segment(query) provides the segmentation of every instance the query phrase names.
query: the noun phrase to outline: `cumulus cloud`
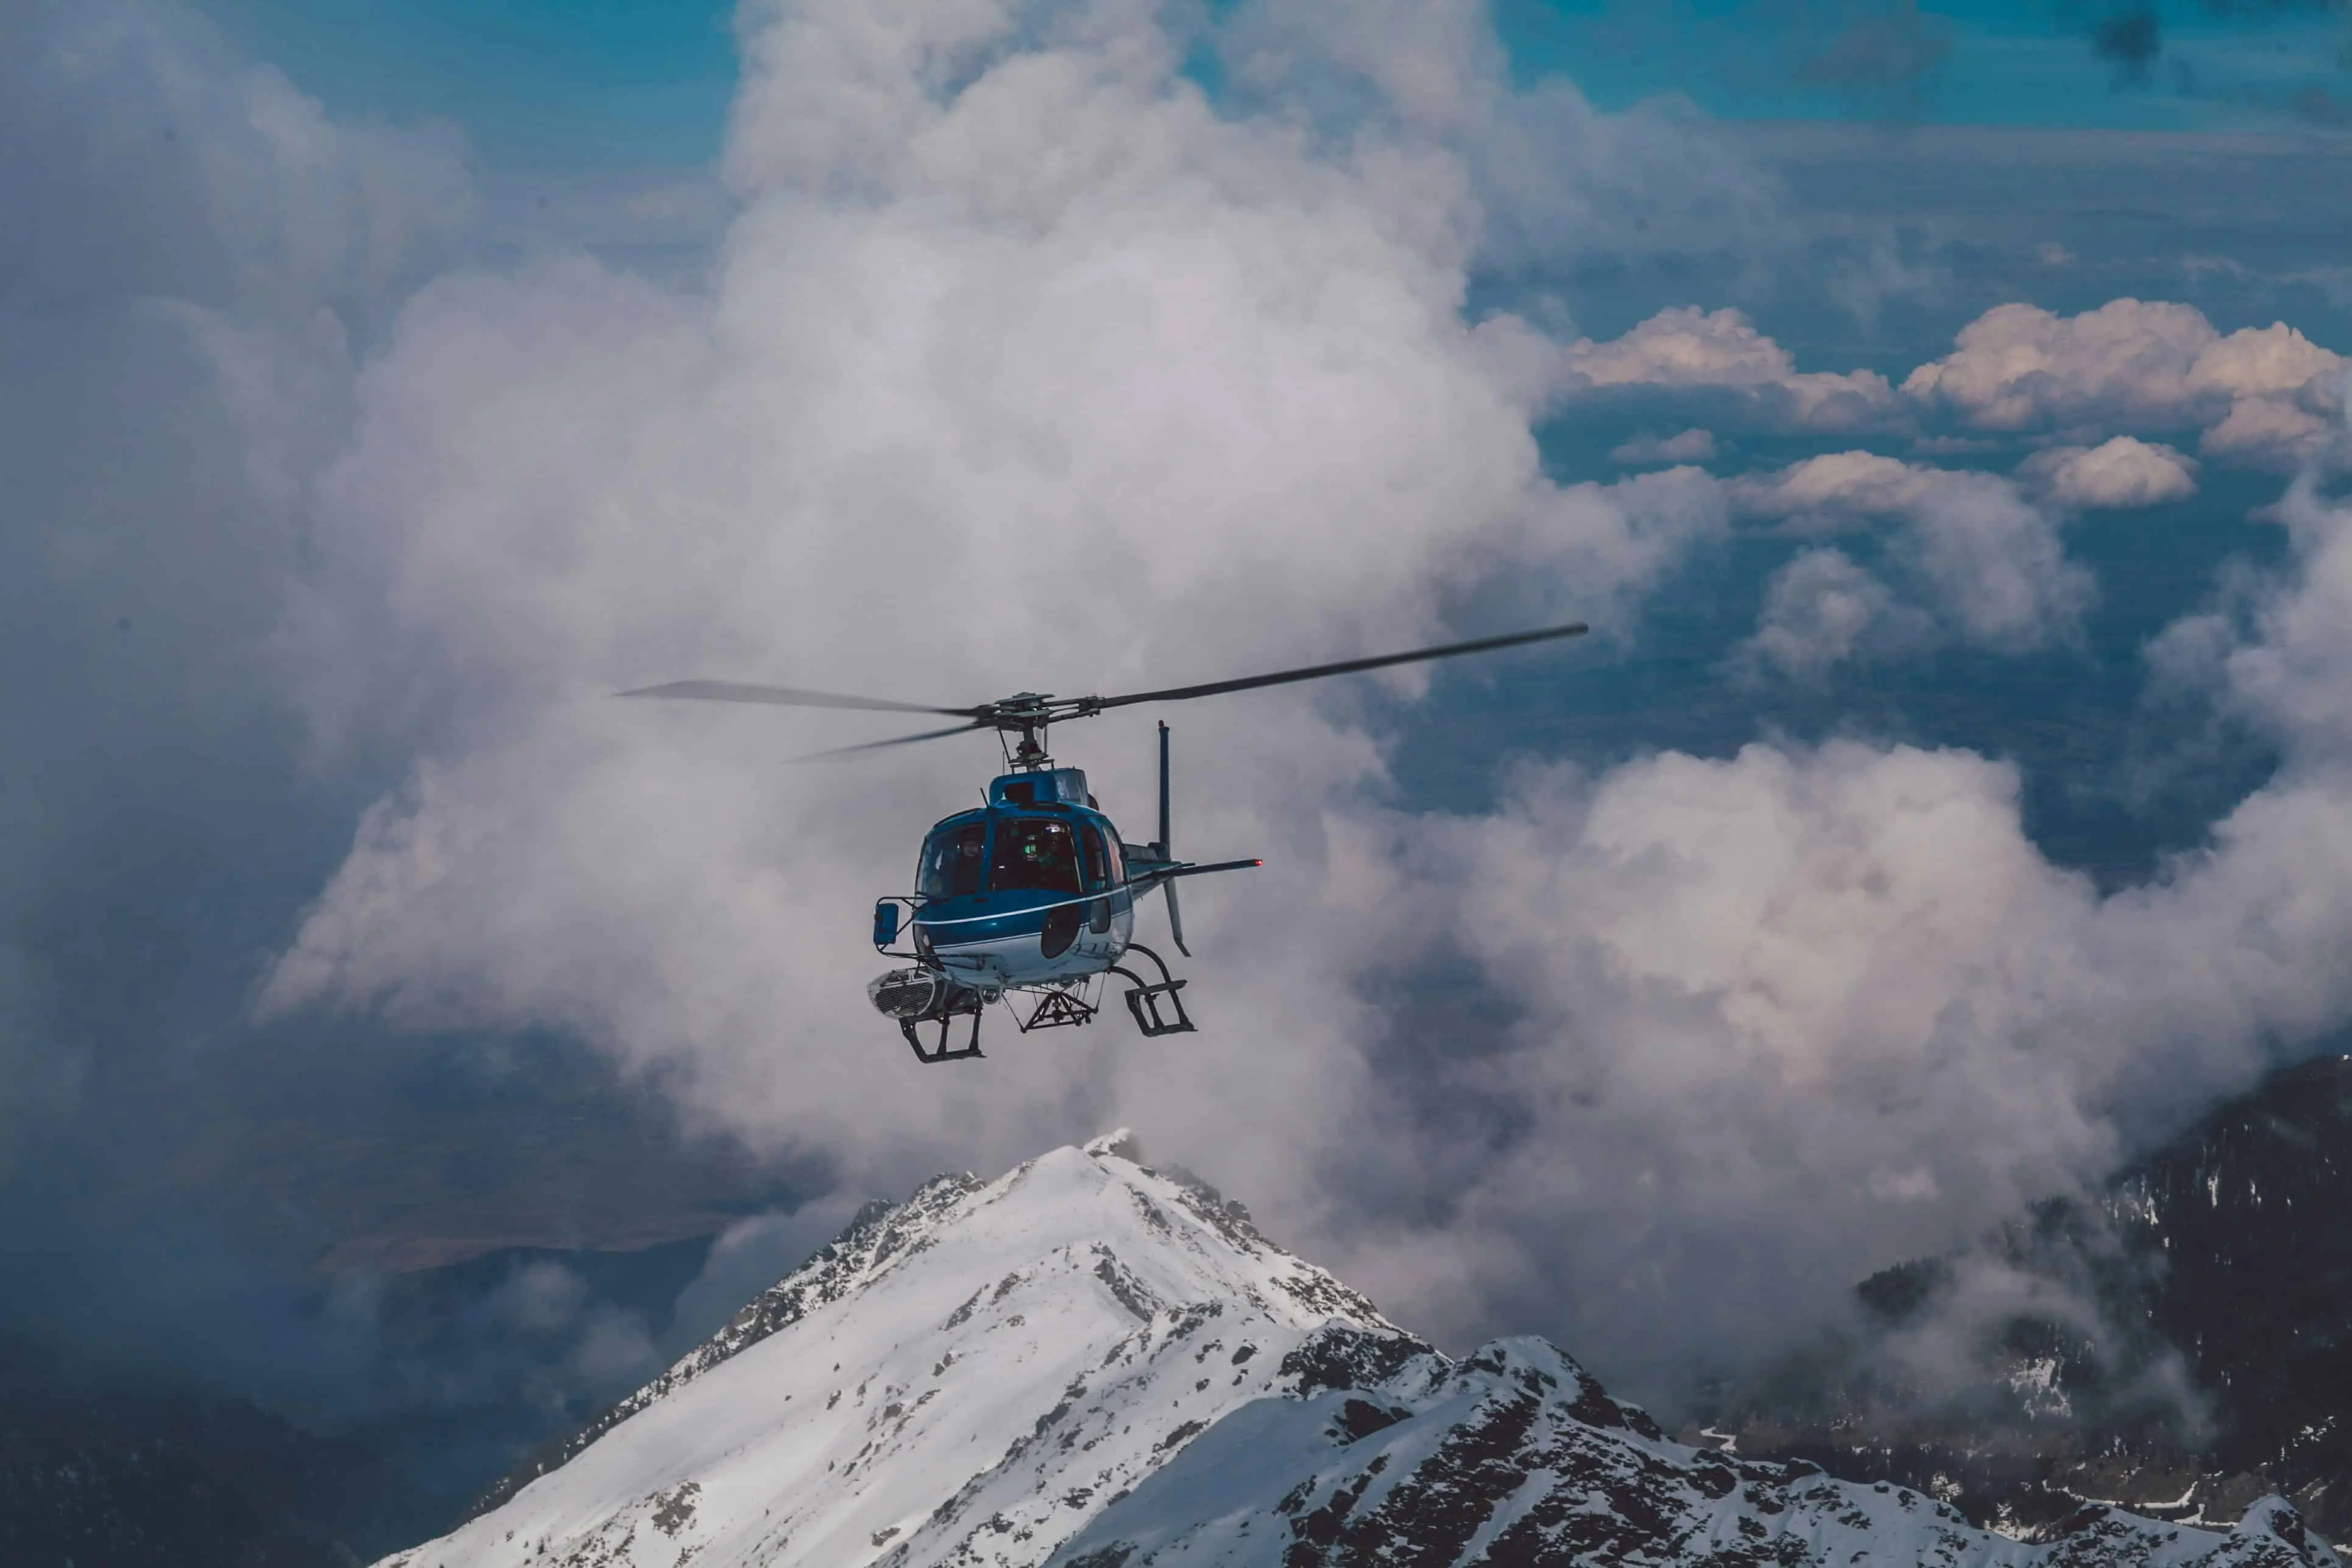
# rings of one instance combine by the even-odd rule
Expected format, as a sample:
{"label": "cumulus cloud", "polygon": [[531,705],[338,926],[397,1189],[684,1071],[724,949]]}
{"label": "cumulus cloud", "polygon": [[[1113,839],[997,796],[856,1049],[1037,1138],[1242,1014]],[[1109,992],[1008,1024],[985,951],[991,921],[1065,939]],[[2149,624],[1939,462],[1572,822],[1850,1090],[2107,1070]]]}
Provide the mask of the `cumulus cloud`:
{"label": "cumulus cloud", "polygon": [[1502,1299],[1549,1305],[1603,1363],[1667,1369],[1695,1343],[1737,1348],[1771,1331],[1751,1310],[1756,1300],[1809,1300],[1824,1316],[1864,1268],[1972,1237],[2034,1196],[2073,1189],[2352,1017],[2352,725],[2341,699],[2352,656],[2352,510],[2301,484],[2283,509],[2295,563],[2215,649],[2215,680],[2285,753],[2285,767],[2151,883],[2107,895],[2045,859],[2021,831],[2014,770],[1969,752],[1841,742],[1812,748],[1757,744],[1724,760],[1665,754],[1591,776],[1564,766],[1528,770],[1503,809],[1488,816],[1396,822],[1399,904],[1440,903],[1480,968],[1518,1010],[1508,1047],[1444,1069],[1444,1092],[1489,1099],[1501,1134],[1468,1149],[1411,1142],[1404,1103],[1390,1102],[1382,1138],[1361,1141],[1366,1164],[1441,1158],[1453,1194],[1442,1239],[1368,1236],[1364,1256],[1403,1289],[1430,1249]]}
{"label": "cumulus cloud", "polygon": [[2055,505],[2074,510],[2135,509],[2184,500],[2195,493],[2197,464],[2171,447],[2118,436],[2095,447],[2061,447],[2039,451],[2020,466],[2020,477]]}
{"label": "cumulus cloud", "polygon": [[1582,339],[1562,351],[1557,373],[1559,394],[1570,396],[1607,389],[1658,388],[1714,390],[1736,395],[1763,420],[1802,429],[1851,430],[1883,425],[1898,405],[1892,386],[1875,372],[1799,372],[1791,354],[1735,308],[1707,311],[1695,306],[1667,308],[1618,338],[1601,342]]}
{"label": "cumulus cloud", "polygon": [[[1182,73],[1183,46],[1139,7],[917,12],[887,28],[845,4],[753,11],[728,171],[743,206],[709,290],[667,289],[583,262],[439,281],[416,297],[360,381],[355,439],[317,485],[318,568],[295,598],[288,653],[320,734],[412,749],[412,776],[373,806],[265,992],[271,1008],[339,1003],[425,1026],[560,1026],[674,1084],[686,1102],[768,1147],[822,1150],[887,1184],[942,1158],[987,1165],[1076,1131],[1151,1068],[1106,1054],[907,1081],[902,1048],[867,1009],[857,981],[875,966],[858,910],[903,880],[919,827],[964,798],[994,759],[985,741],[913,749],[879,766],[788,769],[786,758],[857,732],[800,716],[606,703],[601,694],[689,673],[732,674],[957,702],[1044,685],[1071,692],[1235,671],[1440,635],[1439,595],[1507,576],[1520,615],[1615,620],[1726,516],[1714,483],[1688,472],[1565,488],[1542,474],[1532,431],[1539,397],[1463,318],[1475,179],[1445,136],[1411,133],[1454,112],[1435,89],[1336,147],[1302,135],[1293,118],[1220,112]],[[1227,930],[1233,1016],[1256,1039],[1299,1025],[1296,1072],[1327,1068],[1342,1014],[1265,936],[1300,918],[1328,850],[1322,808],[1380,774],[1346,690],[1285,693],[1183,717],[1184,743],[1220,757],[1221,790],[1181,807],[1187,841],[1287,858],[1301,880],[1253,889]],[[1145,732],[1111,722],[1055,737],[1129,817],[1149,800]],[[1228,893],[1202,894],[1204,933]]]}
{"label": "cumulus cloud", "polygon": [[1858,448],[1810,458],[1769,475],[1748,477],[1733,482],[1733,491],[1744,511],[1783,520],[1797,532],[1828,532],[1855,526],[1873,517],[1897,514],[1918,505],[1949,475],[1947,471]]}
{"label": "cumulus cloud", "polygon": [[1627,466],[1646,466],[1706,463],[1716,458],[1719,448],[1712,433],[1702,428],[1689,428],[1669,437],[1643,433],[1613,447],[1610,454],[1612,461]]}
{"label": "cumulus cloud", "polygon": [[2202,428],[2200,449],[2209,458],[2290,468],[2325,442],[2340,403],[2345,360],[2284,323],[2222,335],[2193,306],[2123,299],[2071,318],[2021,303],[1998,306],[1961,331],[1951,354],[1917,367],[1904,382],[1903,394],[1927,407],[1948,410],[1979,429],[2016,430],[2050,426],[2082,430]]}
{"label": "cumulus cloud", "polygon": [[1964,638],[1992,649],[2022,652],[2073,637],[2095,591],[2087,571],[2066,559],[2054,521],[2000,476],[1912,464],[1859,450],[1811,458],[1771,475],[1733,481],[1734,503],[1749,514],[1783,519],[1793,531],[1820,534],[1861,527],[1878,518],[1895,518],[1901,525],[1888,542],[1889,553],[1937,615]]}
{"label": "cumulus cloud", "polygon": [[1926,643],[1933,634],[1930,617],[1915,606],[1901,603],[1890,588],[1839,550],[1817,547],[1802,552],[1769,579],[1755,634],[1734,654],[1734,668],[1752,677],[1766,669],[1800,680],[1819,680],[1838,664],[1859,656],[1891,652]]}

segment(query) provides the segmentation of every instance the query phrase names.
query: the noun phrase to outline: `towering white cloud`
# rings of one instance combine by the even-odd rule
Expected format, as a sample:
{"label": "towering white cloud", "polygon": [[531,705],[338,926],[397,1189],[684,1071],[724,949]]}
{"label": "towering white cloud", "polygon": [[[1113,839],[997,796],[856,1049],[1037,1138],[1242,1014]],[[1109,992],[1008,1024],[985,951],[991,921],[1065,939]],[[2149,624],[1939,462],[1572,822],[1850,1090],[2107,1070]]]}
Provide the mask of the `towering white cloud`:
{"label": "towering white cloud", "polygon": [[[1517,616],[1612,621],[1726,515],[1713,485],[1687,473],[1564,489],[1542,476],[1531,428],[1540,393],[1516,370],[1507,317],[1472,330],[1461,312],[1477,213],[1471,166],[1410,102],[1329,146],[1285,116],[1223,116],[1180,71],[1184,47],[1143,6],[875,8],[847,3],[755,9],[728,170],[745,207],[709,292],[666,290],[580,262],[440,281],[417,297],[362,381],[356,439],[320,485],[319,570],[298,602],[289,647],[322,734],[394,738],[419,758],[407,786],[377,805],[268,985],[272,1006],[337,1001],[420,1023],[564,1026],[675,1082],[685,1100],[751,1138],[888,1164],[1013,1158],[1174,1068],[1114,1049],[1011,1053],[988,1074],[908,1076],[903,1049],[864,1004],[866,903],[902,886],[919,826],[963,801],[994,759],[985,741],[947,743],[850,766],[789,768],[795,753],[877,731],[801,716],[605,703],[603,693],[698,671],[958,702],[1034,687],[1070,692],[1204,677],[1438,637],[1441,594],[1510,575]],[[1344,1095],[1348,1009],[1325,965],[1277,933],[1351,923],[1323,910],[1332,806],[1380,771],[1348,689],[1271,694],[1182,716],[1183,837],[1291,867],[1239,895],[1205,889],[1197,923],[1221,941],[1225,1042],[1183,1058],[1202,1129],[1321,1073]],[[1108,721],[1055,738],[1129,816],[1147,805],[1145,731]]]}

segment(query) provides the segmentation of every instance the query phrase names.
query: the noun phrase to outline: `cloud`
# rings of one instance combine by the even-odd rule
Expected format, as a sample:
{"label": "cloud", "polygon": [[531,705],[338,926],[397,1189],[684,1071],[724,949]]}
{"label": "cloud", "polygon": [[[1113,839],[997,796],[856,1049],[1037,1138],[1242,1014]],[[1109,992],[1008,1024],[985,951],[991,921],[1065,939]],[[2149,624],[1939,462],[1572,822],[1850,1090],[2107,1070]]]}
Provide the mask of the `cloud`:
{"label": "cloud", "polygon": [[[1034,16],[937,9],[885,27],[847,4],[752,14],[728,174],[742,207],[709,289],[663,288],[581,261],[441,279],[415,297],[359,381],[354,439],[316,484],[316,562],[289,611],[288,663],[325,745],[396,747],[416,758],[407,779],[372,807],[263,994],[271,1010],[337,1005],[428,1028],[555,1028],[583,1037],[761,1147],[837,1152],[850,1179],[886,1187],[942,1157],[980,1165],[1025,1155],[1123,1092],[1116,1057],[908,1080],[901,1049],[860,994],[874,960],[857,912],[900,880],[919,827],[964,798],[994,759],[982,742],[898,752],[887,767],[787,768],[785,759],[857,731],[794,716],[610,703],[604,693],[701,671],[961,701],[1038,685],[1116,689],[1441,637],[1440,594],[1507,580],[1515,618],[1623,620],[1646,589],[1726,522],[1720,492],[1701,474],[1562,487],[1542,474],[1532,428],[1540,396],[1495,348],[1507,323],[1465,324],[1468,161],[1414,123],[1454,124],[1444,92],[1393,105],[1392,123],[1328,147],[1286,117],[1220,114],[1182,73],[1183,50],[1144,13],[1114,4]],[[1224,771],[1186,837],[1313,867],[1326,857],[1321,804],[1378,783],[1379,758],[1339,688],[1188,711],[1184,738]],[[1129,817],[1149,797],[1144,731],[1112,722],[1055,737]],[[1232,941],[1301,912],[1261,890]],[[1301,1072],[1332,1047],[1328,1016],[1298,1042]],[[1259,1000],[1244,963],[1233,1016]]]}
{"label": "cloud", "polygon": [[1746,269],[1801,244],[1783,211],[1783,192],[1770,169],[1675,95],[1602,113],[1567,77],[1549,74],[1518,87],[1486,5],[1450,0],[1427,5],[1397,0],[1335,6],[1323,0],[1249,0],[1224,12],[1207,42],[1224,70],[1220,98],[1228,108],[1311,126],[1334,143],[1360,139],[1387,149],[1443,150],[1471,196],[1480,272],[1486,277],[1537,274],[1552,289],[1561,269],[1595,258],[1727,257]]}
{"label": "cloud", "polygon": [[300,792],[289,750],[299,723],[275,677],[268,638],[299,540],[304,479],[337,440],[352,373],[352,344],[387,314],[396,295],[448,255],[473,207],[461,141],[446,129],[414,132],[336,122],[274,70],[237,61],[203,23],[175,7],[35,0],[0,17],[0,454],[13,501],[0,526],[0,715],[11,736],[0,795],[0,1176],[54,1160],[120,1173],[146,1158],[157,1137],[133,1130],[142,1087],[189,1070],[193,1042],[236,1016],[239,967],[273,938],[231,886],[285,876],[327,803],[282,804]]}
{"label": "cloud", "polygon": [[1996,650],[2024,653],[2074,637],[2095,591],[2089,573],[2066,558],[2054,520],[2021,497],[2014,484],[1997,476],[1916,465],[1859,450],[1814,457],[1772,475],[1733,481],[1734,505],[1752,515],[1783,518],[1794,532],[1817,533],[1852,530],[1885,516],[1902,523],[1888,542],[1889,555],[1942,621],[1966,640]]}
{"label": "cloud", "polygon": [[[1194,43],[1124,5],[881,12],[848,3],[746,13],[747,69],[725,170],[738,208],[709,274],[647,279],[578,256],[443,274],[391,308],[439,230],[314,250],[312,227],[219,218],[127,246],[100,225],[39,276],[64,287],[125,268],[101,327],[59,341],[57,421],[13,428],[78,529],[11,545],[38,570],[0,574],[31,669],[69,647],[80,687],[11,712],[65,767],[33,808],[0,792],[43,898],[5,1003],[62,1041],[123,975],[101,914],[202,907],[247,954],[278,935],[285,902],[88,872],[280,853],[315,900],[267,980],[268,1005],[373,1014],[394,1026],[571,1037],[756,1147],[823,1155],[845,1195],[947,1165],[989,1168],[1123,1120],[1244,1194],[1278,1232],[1441,1331],[1537,1327],[1633,1375],[1764,1347],[1833,1311],[1861,1271],[1972,1235],[2024,1199],[2084,1180],[2347,1016],[2344,521],[2314,487],[2291,497],[2292,571],[2205,635],[2204,676],[2288,765],[2152,885],[2105,897],[2033,847],[2010,765],[1963,752],[1847,741],[1522,770],[1496,810],[1459,816],[1397,809],[1384,726],[1417,678],[1203,704],[1179,718],[1177,831],[1189,847],[1268,858],[1259,881],[1199,889],[1202,1032],[1162,1051],[1101,1031],[958,1073],[917,1071],[864,1001],[866,904],[904,877],[918,827],[968,799],[993,759],[982,742],[896,752],[889,766],[791,767],[813,746],[889,732],[836,718],[611,703],[611,690],[688,674],[781,679],[957,702],[1045,683],[1070,692],[1219,675],[1526,617],[1586,615],[1636,643],[1645,595],[1727,532],[1734,509],[1872,531],[1877,557],[1819,551],[1766,595],[1791,668],[1870,656],[1913,603],[1950,636],[2020,648],[2063,639],[2088,584],[2012,483],[1847,453],[1737,485],[1686,468],[1593,486],[1548,477],[1534,436],[1553,391],[1713,393],[1795,427],[1899,424],[1908,409],[1876,375],[1808,373],[1735,311],[1670,310],[1616,341],[1558,349],[1528,321],[1465,318],[1480,246],[1502,242],[1493,148],[1517,103],[1446,37],[1426,77],[1364,35],[1293,26],[1255,110],[1211,103],[1181,68]],[[1635,214],[1639,183],[1703,147],[1591,111],[1538,214]],[[624,1376],[646,1342],[545,1279],[500,1307],[549,1324],[579,1377]],[[1056,734],[1132,830],[1151,795],[1149,715]],[[110,466],[72,441],[124,384],[153,395],[141,447],[175,460]],[[731,1236],[697,1301],[730,1291],[796,1247],[802,1215]],[[1406,1026],[1399,990],[1467,987],[1497,1026]],[[205,1040],[160,982],[106,1038]],[[135,230],[205,182],[177,163],[104,210]],[[441,213],[438,153],[320,188],[408,174],[394,212]],[[61,1097],[144,1066],[50,1054]],[[324,865],[277,846],[315,833],[308,788],[349,837]],[[130,304],[175,255],[203,273],[152,317]],[[167,632],[134,679],[110,663],[122,619]],[[236,831],[189,842],[164,830],[227,800]]]}
{"label": "cloud", "polygon": [[1817,682],[1838,664],[1863,655],[1893,651],[1925,643],[1933,633],[1929,618],[1916,607],[1900,603],[1887,586],[1837,549],[1817,548],[1803,552],[1769,578],[1756,633],[1734,654],[1734,668],[1752,677],[1768,668],[1788,679]]}
{"label": "cloud", "polygon": [[1743,510],[1759,515],[1786,519],[1800,531],[1827,531],[1847,527],[1871,516],[1900,513],[1923,502],[1948,472],[1856,448],[1807,458],[1769,476],[1752,476],[1734,482],[1733,489]]}
{"label": "cloud", "polygon": [[2116,437],[2095,447],[2059,447],[2036,453],[2021,465],[2019,477],[2059,506],[2074,510],[2134,509],[2184,500],[2196,493],[2196,463],[2168,446],[2144,443],[2131,437]]}
{"label": "cloud", "polygon": [[1920,112],[1951,51],[1951,31],[1942,18],[1921,13],[1916,0],[1886,0],[1885,4],[1859,10],[1824,46],[1800,63],[1794,74],[1800,82],[1827,88],[1856,100],[1888,118],[1910,118]]}
{"label": "cloud", "polygon": [[1559,359],[1559,387],[1568,396],[1606,389],[1643,388],[1714,389],[1738,393],[1767,421],[1804,429],[1849,430],[1882,425],[1897,402],[1886,380],[1873,371],[1799,373],[1789,352],[1760,331],[1738,310],[1677,307],[1662,310],[1615,340],[1601,342],[1582,339],[1566,349]]}
{"label": "cloud", "polygon": [[2344,359],[2284,323],[2222,335],[2192,306],[2124,299],[2068,319],[2024,303],[1998,306],[1961,331],[1952,354],[1916,368],[1902,384],[1904,395],[1927,407],[1949,411],[1977,429],[2020,430],[2053,426],[2069,430],[2203,428],[2200,451],[2218,460],[2291,468],[2325,441],[2340,404]]}
{"label": "cloud", "polygon": [[2352,716],[2340,698],[2352,673],[2352,504],[2323,495],[2318,470],[2301,474],[2272,515],[2287,531],[2295,573],[2246,606],[2247,623],[2231,642],[2209,637],[2204,646],[2220,658],[2219,686],[2242,716],[2289,749],[2300,773],[2332,779],[2336,771],[2352,766]]}
{"label": "cloud", "polygon": [[[2150,883],[2107,895],[2048,861],[2022,831],[2015,771],[1966,752],[1857,742],[1751,745],[1726,759],[1663,754],[1591,775],[1563,765],[1529,768],[1493,815],[1395,821],[1396,908],[1436,909],[1513,1012],[1507,1046],[1442,1065],[1391,1102],[1356,1146],[1372,1192],[1412,1162],[1438,1162],[1452,1196],[1433,1237],[1367,1227],[1358,1245],[1372,1284],[1412,1300],[1437,1293],[1412,1271],[1436,1266],[1528,1313],[1556,1312],[1588,1355],[1669,1381],[1679,1357],[1737,1354],[1775,1331],[1754,1304],[1805,1301],[1822,1319],[1865,1268],[1970,1237],[2034,1197],[2086,1184],[2276,1062],[2325,1041],[2352,1016],[2352,724],[2340,700],[2352,656],[2352,514],[2303,482],[2282,509],[2294,558],[2231,635],[2207,640],[2222,697],[2282,746],[2286,765]],[[1497,1133],[1471,1146],[1413,1136],[1411,1106],[1444,1095],[1491,1104]]]}
{"label": "cloud", "polygon": [[1717,457],[1718,447],[1711,432],[1699,428],[1689,428],[1671,437],[1662,437],[1648,434],[1638,435],[1612,448],[1609,456],[1613,462],[1628,466],[1643,466],[1706,463]]}
{"label": "cloud", "polygon": [[2139,84],[2147,81],[2153,65],[2163,50],[2159,16],[2149,0],[2132,0],[2094,19],[2089,32],[2093,54],[2114,66],[2117,84]]}

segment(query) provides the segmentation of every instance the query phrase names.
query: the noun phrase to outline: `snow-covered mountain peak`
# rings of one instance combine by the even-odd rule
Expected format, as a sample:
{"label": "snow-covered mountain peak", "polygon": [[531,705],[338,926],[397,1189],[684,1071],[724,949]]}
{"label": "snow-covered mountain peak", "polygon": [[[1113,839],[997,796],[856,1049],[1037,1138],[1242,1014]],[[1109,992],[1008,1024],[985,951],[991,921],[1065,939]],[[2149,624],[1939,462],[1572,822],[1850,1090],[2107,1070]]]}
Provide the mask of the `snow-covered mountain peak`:
{"label": "snow-covered mountain peak", "polygon": [[1236,1405],[1276,1390],[1286,1359],[1325,1326],[1418,1350],[1360,1295],[1266,1240],[1241,1210],[1193,1179],[1141,1165],[1132,1137],[1121,1132],[1046,1154],[985,1184],[967,1175],[933,1178],[900,1205],[870,1205],[845,1233],[498,1503],[451,1535],[389,1561],[408,1568],[546,1563],[672,1568],[678,1564],[1037,1563],[1114,1495],[1121,1495]]}
{"label": "snow-covered mountain peak", "polygon": [[1841,1483],[1808,1465],[1762,1463],[1679,1445],[1545,1340],[1502,1339],[1457,1362],[1387,1323],[1360,1295],[1265,1240],[1242,1210],[1192,1177],[1150,1167],[1123,1131],[1039,1157],[992,1182],[942,1175],[898,1205],[870,1205],[843,1235],[573,1444],[557,1462],[449,1536],[389,1560],[383,1568],[1353,1568],[1401,1563],[1494,1568],[1638,1562],[1756,1568],[1891,1563],[1956,1568],[2338,1568],[2284,1501],[2265,1499],[2227,1536],[2086,1508],[2047,1543],[2029,1544],[1972,1529],[1945,1504],[1900,1488]]}

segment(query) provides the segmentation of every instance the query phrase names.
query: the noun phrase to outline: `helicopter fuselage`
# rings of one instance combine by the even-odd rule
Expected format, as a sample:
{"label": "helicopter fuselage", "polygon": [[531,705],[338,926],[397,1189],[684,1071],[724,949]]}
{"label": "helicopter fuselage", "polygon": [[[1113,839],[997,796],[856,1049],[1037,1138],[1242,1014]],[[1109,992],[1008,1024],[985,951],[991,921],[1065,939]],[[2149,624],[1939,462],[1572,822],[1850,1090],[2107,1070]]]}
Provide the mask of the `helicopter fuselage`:
{"label": "helicopter fuselage", "polygon": [[[791,707],[927,714],[958,721],[951,725],[814,753],[837,756],[985,731],[996,732],[1011,772],[992,781],[984,806],[940,820],[926,837],[914,895],[885,895],[875,906],[872,945],[886,956],[916,962],[869,982],[868,997],[925,1063],[978,1058],[981,1013],[1019,990],[1034,998],[1021,1031],[1088,1024],[1102,1005],[1085,982],[1100,975],[1125,980],[1124,1004],[1147,1038],[1193,1030],[1179,994],[1186,985],[1152,950],[1132,940],[1138,896],[1164,896],[1170,941],[1186,958],[1178,879],[1261,866],[1257,858],[1200,863],[1176,860],[1171,847],[1169,726],[1159,723],[1159,836],[1147,846],[1129,846],[1095,804],[1080,769],[1055,767],[1045,742],[1051,724],[1145,703],[1192,700],[1580,636],[1589,628],[1576,624],[1149,691],[1066,697],[1031,691],[969,706],[926,704],[786,687],[697,679],[636,689],[621,695]],[[951,1049],[947,1029],[957,1019],[971,1020],[968,1044]],[[900,948],[903,912],[912,907],[912,951]],[[1142,973],[1119,963],[1130,952],[1150,966]],[[937,1030],[927,1047],[917,1027]]]}
{"label": "helicopter fuselage", "polygon": [[984,991],[1074,982],[1103,973],[1119,961],[1133,939],[1135,893],[1127,870],[1128,849],[1111,819],[1091,805],[1079,769],[1055,769],[999,778],[992,784],[988,806],[942,819],[927,836],[918,871],[912,937],[917,956],[970,988]]}

